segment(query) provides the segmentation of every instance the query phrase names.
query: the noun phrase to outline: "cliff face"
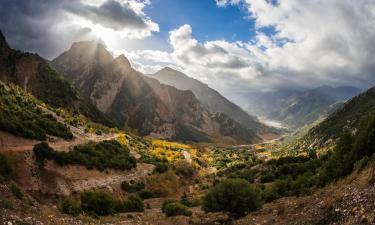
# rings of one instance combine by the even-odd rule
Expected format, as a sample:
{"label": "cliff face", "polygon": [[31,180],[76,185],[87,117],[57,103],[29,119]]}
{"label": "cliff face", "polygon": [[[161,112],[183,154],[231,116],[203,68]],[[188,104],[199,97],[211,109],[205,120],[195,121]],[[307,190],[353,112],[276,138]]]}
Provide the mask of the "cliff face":
{"label": "cliff face", "polygon": [[200,102],[190,90],[179,90],[174,87],[162,84],[158,81],[152,78],[145,76],[132,68],[128,60],[124,55],[114,58],[105,48],[102,44],[94,42],[80,42],[72,45],[70,49],[59,56],[52,62],[56,69],[67,78],[79,89],[94,102],[99,109],[111,117],[121,128],[133,129],[137,131],[142,135],[150,135],[155,137],[175,140],[194,141],[209,141],[215,138],[224,138],[224,136],[236,141],[249,143],[258,140],[257,135],[245,138],[234,135],[225,135],[221,131],[222,124],[213,118],[212,114],[202,106]]}

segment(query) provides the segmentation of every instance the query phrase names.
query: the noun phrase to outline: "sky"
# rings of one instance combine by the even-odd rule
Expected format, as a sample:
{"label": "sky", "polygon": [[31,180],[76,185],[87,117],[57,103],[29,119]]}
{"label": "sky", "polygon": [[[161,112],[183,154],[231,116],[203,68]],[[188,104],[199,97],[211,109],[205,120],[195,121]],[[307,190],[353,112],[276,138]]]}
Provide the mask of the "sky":
{"label": "sky", "polygon": [[153,73],[166,66],[174,68],[213,87],[231,99],[237,101],[248,93],[281,89],[303,89],[326,85],[336,86],[350,85],[362,88],[367,88],[375,84],[375,0],[369,0],[47,0],[1,0],[0,11],[0,28],[13,48],[31,52],[35,52],[48,59],[52,59],[68,49],[74,41],[97,39],[103,41],[114,55],[124,54],[129,58],[136,69],[146,73]]}

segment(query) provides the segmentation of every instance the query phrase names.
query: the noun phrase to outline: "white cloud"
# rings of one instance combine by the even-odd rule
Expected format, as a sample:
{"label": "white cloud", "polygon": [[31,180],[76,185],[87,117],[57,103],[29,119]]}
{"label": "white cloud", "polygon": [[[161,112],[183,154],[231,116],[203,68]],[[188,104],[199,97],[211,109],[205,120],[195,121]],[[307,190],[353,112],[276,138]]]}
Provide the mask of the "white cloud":
{"label": "white cloud", "polygon": [[220,7],[224,7],[230,4],[231,5],[235,5],[240,3],[242,1],[240,0],[215,0],[217,5]]}
{"label": "white cloud", "polygon": [[[184,72],[196,78],[207,82],[211,86],[219,89],[224,92],[254,90],[292,87],[312,87],[325,84],[332,85],[355,85],[361,87],[366,87],[375,83],[375,2],[371,0],[358,0],[354,1],[346,0],[281,0],[277,2],[268,0],[216,0],[218,6],[224,7],[229,4],[233,5],[241,4],[255,21],[257,32],[253,40],[246,42],[230,42],[222,40],[200,42],[193,37],[192,26],[184,25],[177,29],[170,32],[170,43],[173,49],[170,53],[163,53],[161,59],[168,58],[168,64],[172,58],[172,63],[182,68]],[[157,65],[158,57],[154,57],[153,63]],[[265,30],[273,30],[273,32],[265,32]]]}

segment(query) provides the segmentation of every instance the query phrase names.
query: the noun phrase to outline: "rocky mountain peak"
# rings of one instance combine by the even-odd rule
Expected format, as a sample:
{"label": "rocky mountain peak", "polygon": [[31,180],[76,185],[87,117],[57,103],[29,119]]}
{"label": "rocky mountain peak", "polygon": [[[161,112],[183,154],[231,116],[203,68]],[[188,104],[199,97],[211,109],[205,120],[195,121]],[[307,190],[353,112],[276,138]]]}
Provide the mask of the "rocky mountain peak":
{"label": "rocky mountain peak", "polygon": [[83,63],[90,63],[94,62],[103,63],[108,63],[112,61],[113,61],[113,57],[111,53],[110,53],[102,43],[95,41],[82,41],[80,42],[76,42],[72,44],[71,48],[59,57],[68,58],[71,60],[75,60],[76,62]]}
{"label": "rocky mountain peak", "polygon": [[167,76],[181,76],[186,77],[186,75],[172,68],[167,66],[168,67],[165,67],[159,71],[154,74],[154,75]]}
{"label": "rocky mountain peak", "polygon": [[130,62],[126,56],[122,54],[120,56],[116,57],[114,63],[115,61],[115,64],[125,68],[131,68],[131,66]]}

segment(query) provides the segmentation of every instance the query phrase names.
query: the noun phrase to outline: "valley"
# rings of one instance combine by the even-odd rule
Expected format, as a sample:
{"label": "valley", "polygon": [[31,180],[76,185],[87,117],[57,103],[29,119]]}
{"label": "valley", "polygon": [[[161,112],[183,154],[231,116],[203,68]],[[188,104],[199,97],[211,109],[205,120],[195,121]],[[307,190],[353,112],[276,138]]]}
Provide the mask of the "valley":
{"label": "valley", "polygon": [[230,101],[219,92],[204,83],[168,66],[151,74],[143,73],[123,54],[115,55],[100,41],[79,41],[50,61],[38,55],[12,49],[1,32],[0,34],[0,222],[7,225],[94,224],[191,225],[293,224],[297,225],[340,224],[374,224],[375,172],[375,87],[364,90],[349,86],[332,87],[327,85],[301,90],[284,90],[243,93],[248,98],[246,110]]}

